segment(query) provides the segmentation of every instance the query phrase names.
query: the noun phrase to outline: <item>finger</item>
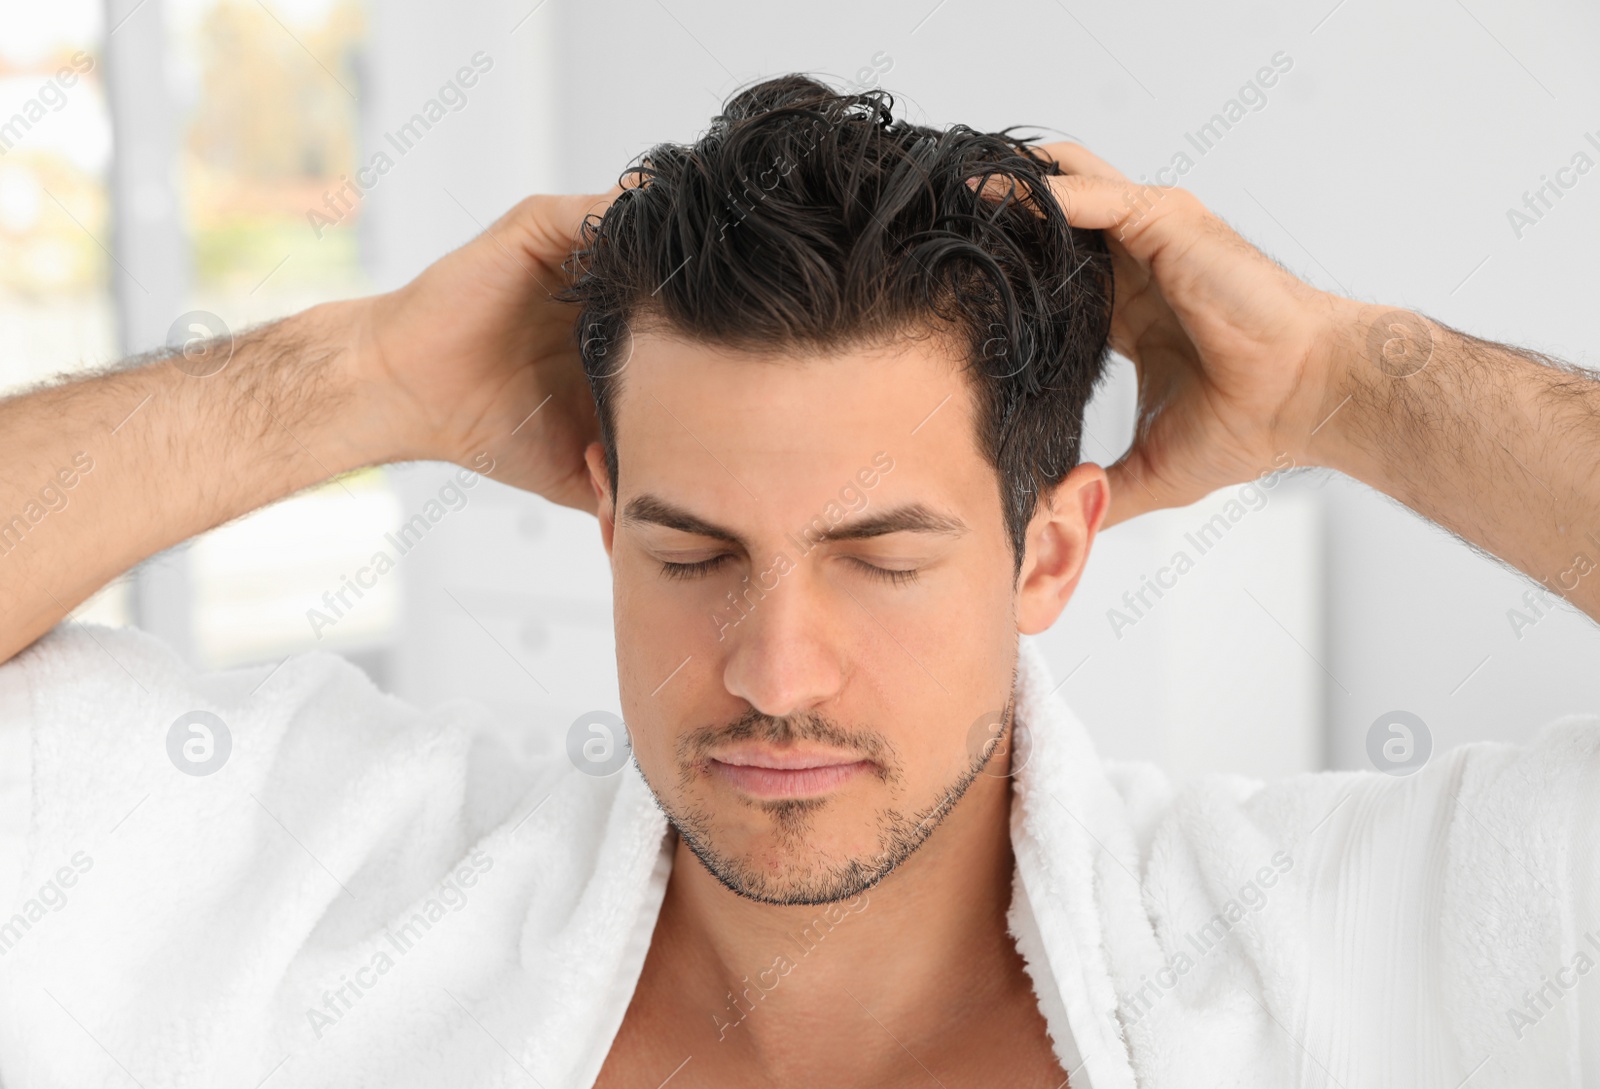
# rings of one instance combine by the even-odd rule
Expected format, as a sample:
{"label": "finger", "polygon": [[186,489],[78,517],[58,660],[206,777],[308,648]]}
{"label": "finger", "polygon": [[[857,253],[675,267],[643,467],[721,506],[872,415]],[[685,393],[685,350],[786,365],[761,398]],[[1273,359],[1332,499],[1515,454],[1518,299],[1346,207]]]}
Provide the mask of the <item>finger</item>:
{"label": "finger", "polygon": [[1104,529],[1151,511],[1182,504],[1162,499],[1151,486],[1156,482],[1150,479],[1145,469],[1142,451],[1136,447],[1106,469],[1110,490],[1111,502],[1101,528]]}
{"label": "finger", "polygon": [[1110,164],[1076,142],[1062,141],[1037,146],[1040,151],[1048,155],[1069,175],[1082,175],[1107,178],[1131,184],[1128,178]]}
{"label": "finger", "polygon": [[1047,178],[1071,225],[1105,231],[1108,242],[1115,241],[1138,265],[1151,266],[1161,251],[1167,247],[1187,248],[1200,239],[1227,239],[1249,249],[1253,249],[1188,190],[1177,187],[1129,184],[1090,176],[1075,175]]}
{"label": "finger", "polygon": [[[1076,142],[1061,141],[1034,147],[1051,159],[1069,176],[1093,177],[1127,185],[1133,184],[1111,165]],[[1015,193],[1018,185],[1027,186],[1028,180],[1004,174],[989,176],[980,193],[984,200],[997,201]],[[968,180],[969,186],[976,188],[978,179],[972,178]]]}
{"label": "finger", "polygon": [[602,193],[546,195],[540,194],[525,198],[503,215],[486,233],[499,246],[509,245],[526,272],[528,259],[552,266],[559,264],[572,252],[584,224],[591,215],[602,215],[624,190],[619,184]]}
{"label": "finger", "polygon": [[[981,199],[991,202],[998,202],[1009,198],[1014,200],[1018,199],[1028,192],[1028,180],[1020,176],[1004,173],[994,173],[985,178],[970,177],[966,180],[968,187],[977,190]],[[982,188],[978,189],[981,180]]]}
{"label": "finger", "polygon": [[[1065,212],[1069,223],[1076,227],[1115,231],[1120,239],[1130,223],[1137,223],[1144,213],[1159,203],[1169,191],[1155,186],[1139,186],[1119,179],[1089,174],[1048,175],[1043,179]],[[1000,200],[1013,193],[1021,180],[1011,175],[997,174],[988,177],[979,195],[987,200]],[[967,178],[969,187],[977,188],[980,178]]]}
{"label": "finger", "polygon": [[1142,186],[1115,179],[1091,175],[1066,175],[1046,178],[1066,213],[1069,223],[1078,227],[1117,231],[1119,237],[1125,234],[1130,223],[1135,223],[1152,208],[1161,202],[1166,191],[1156,186]]}
{"label": "finger", "polygon": [[569,194],[532,198],[540,202],[527,210],[530,225],[539,237],[567,242],[576,237],[582,225],[592,215],[602,217],[624,190],[620,184],[602,193]]}
{"label": "finger", "polygon": [[[1077,149],[1083,155],[1067,154],[1067,163],[1056,157],[1054,161],[1067,170],[1067,174],[1046,174],[1045,181],[1053,184],[1067,178],[1082,179],[1100,179],[1108,184],[1132,185],[1114,167],[1074,144],[1046,144],[1039,150],[1064,149]],[[1016,174],[990,174],[979,193],[984,200],[994,201],[1003,200],[1007,197],[1018,197],[1032,185],[1032,179]],[[978,190],[978,178],[968,178],[965,183]],[[1053,192],[1061,198],[1061,190],[1057,184]],[[1072,162],[1072,168],[1067,168],[1067,164]]]}

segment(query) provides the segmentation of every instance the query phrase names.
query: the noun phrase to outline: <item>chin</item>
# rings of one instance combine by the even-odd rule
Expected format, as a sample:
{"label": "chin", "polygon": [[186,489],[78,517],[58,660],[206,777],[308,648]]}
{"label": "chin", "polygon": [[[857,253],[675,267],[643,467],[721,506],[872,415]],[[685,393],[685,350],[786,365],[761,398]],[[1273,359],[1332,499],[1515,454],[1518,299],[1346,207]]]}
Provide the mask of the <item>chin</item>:
{"label": "chin", "polygon": [[[943,796],[939,803],[911,816],[894,809],[878,809],[848,820],[848,834],[829,836],[823,816],[828,799],[805,799],[761,803],[768,823],[765,829],[734,834],[719,831],[716,817],[704,808],[661,806],[684,843],[710,874],[728,890],[749,900],[776,905],[819,905],[854,899],[881,882],[914,854],[952,808],[971,780],[965,780]],[[844,843],[838,849],[824,850],[820,843]],[[826,814],[830,820],[846,820],[843,814]]]}
{"label": "chin", "polygon": [[795,850],[770,844],[746,854],[722,852],[679,825],[679,835],[708,872],[730,891],[752,901],[783,906],[828,904],[853,899],[882,880],[894,866],[884,866],[868,851],[863,858],[848,858],[842,862],[810,849]]}

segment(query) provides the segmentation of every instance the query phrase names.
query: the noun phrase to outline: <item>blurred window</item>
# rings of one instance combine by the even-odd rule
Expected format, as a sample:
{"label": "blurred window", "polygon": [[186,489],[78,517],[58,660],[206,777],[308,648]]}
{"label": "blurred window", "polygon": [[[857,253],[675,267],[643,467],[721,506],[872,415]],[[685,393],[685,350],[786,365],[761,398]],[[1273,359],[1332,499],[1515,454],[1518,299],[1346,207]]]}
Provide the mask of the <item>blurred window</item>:
{"label": "blurred window", "polygon": [[[325,301],[370,292],[361,261],[359,203],[333,227],[314,228],[310,216],[361,162],[360,59],[366,33],[363,7],[353,0],[168,0],[170,84],[181,116],[181,184],[193,271],[190,308],[220,315],[235,330]],[[337,624],[322,624],[314,614],[333,615],[324,595],[337,595],[399,522],[399,504],[382,469],[361,471],[265,509],[203,536],[189,549],[195,647],[209,665],[278,658],[305,647],[381,648],[395,636],[400,613],[400,581],[387,577],[339,610]]]}
{"label": "blurred window", "polygon": [[[319,232],[308,217],[361,161],[360,71],[365,31],[364,7],[352,0],[166,0],[157,10],[167,22],[166,71],[147,74],[163,81],[180,121],[178,160],[174,165],[191,268],[188,308],[219,314],[235,331],[327,300],[369,293],[361,261],[359,205]],[[0,345],[0,393],[12,392],[57,374],[114,361],[118,340],[110,275],[112,117],[100,76],[106,12],[98,0],[52,0],[50,4],[9,5],[0,42]],[[311,646],[380,653],[398,631],[400,580],[382,579],[331,627],[314,624],[310,614],[367,561],[399,519],[399,505],[383,469],[356,472],[203,535],[165,560],[187,564],[193,644],[203,664],[214,666],[277,658]],[[137,623],[129,580],[123,577],[74,612],[75,617],[113,624]]]}

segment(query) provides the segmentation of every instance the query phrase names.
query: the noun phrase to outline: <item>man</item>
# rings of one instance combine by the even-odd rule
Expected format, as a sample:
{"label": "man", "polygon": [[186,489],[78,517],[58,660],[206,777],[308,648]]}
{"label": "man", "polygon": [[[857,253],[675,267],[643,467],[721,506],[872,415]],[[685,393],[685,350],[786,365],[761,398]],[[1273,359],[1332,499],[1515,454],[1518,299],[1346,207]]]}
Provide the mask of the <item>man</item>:
{"label": "man", "polygon": [[[1468,745],[1408,778],[1324,773],[1268,785],[1215,777],[1178,790],[1153,769],[1102,766],[1026,642],[1061,615],[1101,526],[1197,498],[1285,463],[1329,466],[1368,482],[1536,578],[1567,570],[1598,547],[1600,385],[1577,369],[1462,334],[1416,314],[1340,299],[1299,283],[1181,191],[1135,186],[1081,147],[903,124],[880,93],[846,97],[796,75],[744,90],[692,147],[656,147],[632,179],[601,197],[534,197],[394,294],[320,306],[240,337],[222,371],[198,379],[158,358],[0,404],[1,512],[25,512],[0,566],[0,712],[14,747],[32,747],[27,790],[8,815],[28,828],[14,923],[0,938],[0,1077],[6,1085],[1094,1085],[1556,1085],[1600,1078],[1585,934],[1599,931],[1600,721],[1554,723],[1527,749]],[[308,485],[360,465],[424,458],[483,467],[497,478],[597,515],[614,576],[618,667],[633,764],[598,745],[531,766],[512,760],[467,711],[408,709],[326,654],[267,669],[197,676],[140,632],[52,626],[95,589],[147,555]],[[1135,447],[1110,470],[1077,462],[1080,419],[1109,342],[1138,365],[1141,407]],[[190,720],[210,776],[178,776],[164,744]],[[30,518],[31,497],[51,479],[75,488],[72,507]],[[1578,579],[1569,600],[1600,616],[1598,581]]]}

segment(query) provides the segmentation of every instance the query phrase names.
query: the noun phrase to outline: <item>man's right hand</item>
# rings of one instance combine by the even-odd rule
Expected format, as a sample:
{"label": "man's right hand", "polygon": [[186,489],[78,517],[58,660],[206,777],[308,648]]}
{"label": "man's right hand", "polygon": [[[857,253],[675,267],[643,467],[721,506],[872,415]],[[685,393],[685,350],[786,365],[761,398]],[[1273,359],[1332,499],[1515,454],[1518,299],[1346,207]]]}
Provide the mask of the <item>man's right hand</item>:
{"label": "man's right hand", "polygon": [[622,188],[600,195],[533,196],[525,199],[476,238],[432,264],[413,281],[396,291],[362,300],[351,363],[358,381],[395,430],[397,445],[389,460],[433,458],[468,465],[485,450],[496,460],[496,479],[537,493],[554,502],[593,513],[596,505],[584,457],[586,445],[599,438],[594,406],[573,333],[576,307],[550,297],[568,283],[562,266],[587,215],[601,214]]}
{"label": "man's right hand", "polygon": [[598,427],[574,332],[576,307],[550,297],[568,283],[562,268],[586,215],[602,213],[622,188],[604,194],[531,197],[397,291],[362,299],[327,303],[236,336],[222,366],[200,374],[171,352],[0,401],[0,662],[12,657],[112,579],[164,549],[309,486],[365,465],[404,460],[447,460],[476,468],[483,453],[495,458],[495,478],[590,513],[595,509],[583,453]]}

